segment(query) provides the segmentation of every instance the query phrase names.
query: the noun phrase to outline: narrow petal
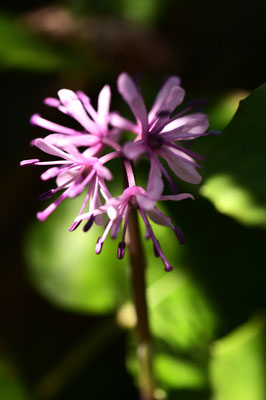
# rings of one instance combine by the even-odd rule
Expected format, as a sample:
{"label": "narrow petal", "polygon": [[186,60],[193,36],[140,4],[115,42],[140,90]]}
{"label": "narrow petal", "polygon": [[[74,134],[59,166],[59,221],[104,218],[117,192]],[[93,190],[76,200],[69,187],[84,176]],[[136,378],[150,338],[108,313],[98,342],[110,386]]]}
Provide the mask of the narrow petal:
{"label": "narrow petal", "polygon": [[147,188],[147,192],[150,198],[154,200],[157,200],[161,195],[163,191],[164,187],[163,183],[161,170],[156,162],[152,157],[150,161],[151,163],[148,180]]}
{"label": "narrow petal", "polygon": [[140,123],[142,127],[142,133],[145,135],[148,129],[148,120],[146,108],[143,99],[138,90],[135,84],[128,74],[123,73],[119,76],[117,86],[118,84],[118,90],[124,99],[129,105],[132,111],[136,118]]}
{"label": "narrow petal", "polygon": [[30,122],[31,124],[36,125],[43,128],[51,131],[68,135],[71,135],[82,134],[82,132],[66,127],[62,126],[50,121],[43,118],[38,114],[33,114],[30,120]]}
{"label": "narrow petal", "polygon": [[184,162],[169,155],[162,152],[161,156],[165,159],[169,166],[177,176],[186,182],[192,183],[194,184],[198,184],[201,182],[202,178],[197,171],[196,168]]}
{"label": "narrow petal", "polygon": [[108,116],[110,107],[111,97],[111,92],[110,87],[109,85],[105,85],[101,91],[98,98],[98,120],[100,124],[104,127],[107,127],[108,121]]}
{"label": "narrow petal", "polygon": [[46,153],[49,154],[63,158],[67,160],[72,160],[73,162],[73,158],[70,155],[54,146],[48,143],[46,143],[46,141],[42,139],[36,139],[35,142],[35,146],[37,147]]}
{"label": "narrow petal", "polygon": [[168,226],[171,225],[171,219],[168,217],[164,215],[165,216],[160,215],[156,209],[154,208],[152,209],[147,211],[147,214],[151,220],[157,224],[164,226]]}
{"label": "narrow petal", "polygon": [[193,139],[193,135],[199,135],[203,134],[207,130],[209,126],[209,121],[205,115],[205,118],[201,117],[200,118],[185,116],[187,117],[182,117],[175,120],[165,126],[161,134],[166,140],[177,140],[180,138],[187,138],[189,140],[190,135]]}
{"label": "narrow petal", "polygon": [[118,113],[114,112],[109,115],[109,120],[110,124],[117,128],[124,130],[131,131],[134,133],[139,134],[141,133],[138,126],[129,120],[119,115]]}
{"label": "narrow petal", "polygon": [[155,202],[146,196],[140,195],[142,194],[137,194],[136,197],[138,205],[144,210],[147,211],[151,210],[154,206]]}
{"label": "narrow petal", "polygon": [[[164,104],[172,89],[176,87],[179,87],[181,82],[179,77],[173,76],[167,80],[158,93],[155,99],[154,103],[150,112],[149,113],[149,122],[151,122],[156,115],[161,111],[166,109],[165,105]],[[181,103],[184,100],[182,99]]]}
{"label": "narrow petal", "polygon": [[87,130],[92,133],[98,134],[97,133],[98,131],[96,127],[94,122],[90,119],[83,106],[77,95],[73,91],[66,89],[61,89],[58,93],[59,98],[61,102],[66,108],[69,114],[74,118]]}
{"label": "narrow petal", "polygon": [[44,104],[50,107],[53,107],[58,108],[60,105],[61,104],[59,100],[55,98],[48,97],[43,100]]}
{"label": "narrow petal", "polygon": [[98,136],[93,135],[89,134],[79,134],[70,136],[66,136],[62,134],[52,134],[45,137],[45,141],[48,143],[61,147],[63,147],[69,144],[71,144],[75,146],[90,146],[94,145],[99,142],[99,140]]}
{"label": "narrow petal", "polygon": [[143,140],[139,140],[134,142],[129,142],[124,145],[123,153],[125,157],[131,160],[136,160],[141,154],[145,152],[145,145]]}
{"label": "narrow petal", "polygon": [[184,193],[180,194],[172,195],[167,195],[161,196],[159,200],[163,201],[167,200],[176,201],[184,200],[185,199],[190,198],[194,200],[194,196],[188,193]]}
{"label": "narrow petal", "polygon": [[78,171],[68,170],[69,171],[64,171],[59,174],[58,175],[56,179],[56,183],[58,187],[64,186],[67,182],[69,182],[73,180],[73,178],[77,178],[80,174]]}

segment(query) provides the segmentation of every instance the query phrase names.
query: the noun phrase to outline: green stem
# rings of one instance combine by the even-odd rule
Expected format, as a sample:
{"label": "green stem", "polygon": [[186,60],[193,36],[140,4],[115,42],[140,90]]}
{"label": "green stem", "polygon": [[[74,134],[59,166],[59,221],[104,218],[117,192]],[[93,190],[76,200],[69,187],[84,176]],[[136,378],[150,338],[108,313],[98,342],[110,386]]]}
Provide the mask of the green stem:
{"label": "green stem", "polygon": [[137,317],[137,328],[138,344],[137,353],[139,361],[140,370],[139,377],[139,381],[141,400],[155,400],[154,394],[155,386],[153,371],[151,341],[151,336],[149,327],[147,301],[146,297],[145,270],[146,265],[142,243],[140,237],[140,232],[138,218],[136,209],[132,207],[129,216],[127,232],[127,241],[129,252],[130,266],[130,270],[132,287],[134,303]]}

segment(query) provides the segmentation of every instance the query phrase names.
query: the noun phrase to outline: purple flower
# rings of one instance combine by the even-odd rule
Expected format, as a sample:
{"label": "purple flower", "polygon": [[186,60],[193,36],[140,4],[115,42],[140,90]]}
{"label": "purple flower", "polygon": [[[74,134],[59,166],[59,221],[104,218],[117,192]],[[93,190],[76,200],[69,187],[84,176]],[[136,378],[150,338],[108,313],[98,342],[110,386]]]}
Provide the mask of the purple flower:
{"label": "purple flower", "polygon": [[209,125],[207,116],[202,113],[194,113],[184,116],[184,113],[190,111],[192,107],[188,107],[174,117],[170,118],[171,113],[182,103],[185,95],[184,89],[180,87],[180,79],[174,76],[169,78],[159,92],[148,115],[142,96],[133,81],[126,73],[122,73],[118,79],[118,89],[124,99],[129,105],[137,121],[137,125],[116,114],[112,114],[111,119],[111,123],[121,129],[125,129],[130,130],[137,135],[134,142],[127,143],[124,147],[124,153],[126,157],[132,160],[136,160],[142,153],[146,153],[150,160],[156,162],[161,171],[173,187],[173,182],[167,171],[160,161],[158,156],[162,157],[177,176],[183,180],[195,184],[201,182],[201,177],[196,169],[199,165],[193,159],[201,159],[197,154],[176,144],[179,141],[196,139],[204,134]]}
{"label": "purple flower", "polygon": [[[45,138],[46,142],[63,149],[70,144],[77,146],[87,146],[89,149],[86,154],[92,156],[99,153],[105,145],[115,146],[119,131],[117,128],[109,129],[109,112],[111,97],[110,87],[106,84],[101,91],[98,98],[98,107],[97,112],[92,106],[89,98],[81,91],[76,92],[66,89],[59,90],[58,95],[59,99],[51,98],[46,98],[44,101],[46,105],[53,107],[75,119],[81,126],[81,130],[77,130],[63,126],[47,120],[36,114],[31,117],[31,123],[39,126],[53,132]],[[33,144],[36,144],[34,139]]]}
{"label": "purple flower", "polygon": [[[179,227],[174,226],[170,218],[163,214],[156,205],[156,199],[161,201],[166,200],[179,201],[188,198],[193,198],[193,196],[187,193],[175,195],[161,196],[160,194],[162,190],[161,183],[162,183],[160,176],[158,186],[154,180],[150,178],[149,185],[146,192],[142,187],[134,185],[125,189],[122,195],[115,198],[111,197],[107,198],[105,205],[94,210],[93,215],[95,217],[107,213],[109,220],[102,236],[98,239],[95,250],[98,255],[101,251],[102,247],[107,235],[111,232],[112,238],[116,238],[119,233],[121,224],[123,223],[121,242],[119,242],[117,255],[119,259],[123,258],[125,251],[125,236],[127,228],[129,214],[131,207],[138,209],[147,230],[146,237],[152,240],[154,248],[154,254],[162,259],[166,271],[171,271],[172,267],[169,263],[164,254],[150,224],[149,219],[158,224],[170,227],[175,233],[180,243],[184,243],[183,234]],[[83,220],[91,220],[91,214],[89,212],[79,215],[75,220],[76,224]],[[154,179],[158,171],[155,163],[152,168],[153,177]]]}
{"label": "purple flower", "polygon": [[[79,215],[83,212],[89,200],[90,200],[89,212],[91,216],[95,209],[102,205],[99,196],[99,189],[106,198],[111,197],[104,182],[104,179],[108,180],[112,179],[111,173],[104,165],[107,161],[120,156],[120,152],[112,152],[98,159],[89,155],[90,149],[85,150],[82,154],[72,143],[65,146],[65,150],[60,149],[43,139],[37,139],[34,144],[46,153],[58,157],[58,160],[41,162],[39,159],[25,160],[20,163],[21,166],[30,164],[52,166],[41,175],[41,179],[45,180],[56,178],[57,187],[52,189],[40,196],[42,200],[52,197],[59,191],[64,190],[62,194],[42,212],[38,212],[37,216],[39,220],[44,221],[57,207],[67,197],[72,198],[76,197],[88,187],[88,192],[80,210]],[[102,218],[100,216],[94,221],[99,224],[103,223]],[[71,232],[78,226],[75,222],[70,228]]]}

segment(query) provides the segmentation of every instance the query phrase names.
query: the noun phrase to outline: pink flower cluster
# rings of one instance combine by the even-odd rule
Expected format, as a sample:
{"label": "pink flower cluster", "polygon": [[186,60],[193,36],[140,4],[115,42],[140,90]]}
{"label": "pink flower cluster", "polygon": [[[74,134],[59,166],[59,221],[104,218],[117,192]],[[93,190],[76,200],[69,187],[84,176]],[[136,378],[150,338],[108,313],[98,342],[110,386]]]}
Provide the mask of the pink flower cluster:
{"label": "pink flower cluster", "polygon": [[[56,187],[41,195],[41,200],[53,197],[57,192],[61,193],[47,208],[36,214],[39,220],[44,221],[66,197],[73,198],[86,191],[85,199],[78,214],[68,230],[73,231],[84,221],[83,231],[87,231],[93,224],[104,225],[106,213],[108,219],[102,236],[98,239],[95,250],[98,255],[101,251],[104,242],[109,232],[114,239],[118,236],[122,224],[122,235],[118,247],[117,258],[122,259],[126,250],[125,237],[130,209],[133,207],[137,209],[146,227],[146,238],[152,239],[155,255],[162,259],[166,271],[170,271],[172,267],[167,260],[153,231],[150,221],[170,227],[175,233],[180,243],[184,242],[183,234],[179,227],[174,226],[170,218],[163,214],[157,206],[157,202],[167,200],[177,201],[194,197],[189,193],[176,194],[176,185],[161,159],[163,159],[175,175],[184,181],[195,184],[200,183],[201,177],[196,168],[200,167],[195,160],[200,160],[199,156],[177,142],[191,140],[207,134],[208,118],[204,113],[191,112],[193,105],[191,104],[173,117],[172,112],[183,102],[185,91],[180,85],[180,79],[174,76],[169,78],[160,90],[149,113],[147,113],[144,101],[138,88],[128,74],[122,73],[118,79],[118,90],[133,112],[136,121],[133,122],[110,110],[111,92],[109,85],[104,86],[99,95],[97,109],[92,106],[89,98],[81,91],[75,92],[65,89],[58,91],[58,99],[48,97],[44,101],[46,105],[53,107],[73,118],[79,123],[81,129],[77,130],[48,121],[37,114],[32,116],[31,123],[52,132],[45,137],[33,140],[32,144],[53,157],[52,161],[41,161],[37,159],[23,160],[20,165],[41,165],[50,167],[41,176],[42,180],[56,179]],[[112,174],[106,165],[116,158],[121,158],[127,179],[127,186],[119,197],[112,197],[105,182],[112,179]],[[133,166],[142,154],[147,157],[150,164],[146,189],[137,185]],[[123,131],[130,131],[135,135],[134,140],[121,146],[120,138]],[[164,180],[168,181],[172,194],[164,194]]]}

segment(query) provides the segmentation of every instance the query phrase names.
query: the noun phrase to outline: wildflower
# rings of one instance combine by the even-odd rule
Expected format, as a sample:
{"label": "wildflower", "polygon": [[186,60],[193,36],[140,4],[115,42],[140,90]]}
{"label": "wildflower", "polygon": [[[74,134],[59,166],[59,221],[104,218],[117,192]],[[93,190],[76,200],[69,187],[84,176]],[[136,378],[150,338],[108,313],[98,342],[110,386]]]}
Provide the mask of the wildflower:
{"label": "wildflower", "polygon": [[118,79],[118,89],[124,99],[129,105],[137,121],[137,125],[116,114],[112,114],[111,119],[111,123],[121,129],[129,129],[136,134],[136,138],[134,142],[127,143],[124,147],[124,153],[126,157],[132,160],[136,160],[142,153],[146,153],[150,160],[154,160],[173,188],[174,184],[173,181],[158,157],[159,156],[165,160],[176,175],[184,181],[196,184],[201,181],[201,177],[195,168],[201,167],[193,160],[202,158],[191,151],[176,144],[176,142],[186,140],[191,140],[206,134],[206,130],[209,126],[207,116],[202,113],[194,113],[184,116],[185,113],[191,110],[192,105],[188,107],[174,117],[170,118],[171,113],[182,103],[185,95],[184,89],[180,87],[180,79],[174,76],[169,78],[159,92],[148,115],[142,96],[133,81],[126,73],[122,73]]}
{"label": "wildflower", "polygon": [[[82,154],[74,145],[68,145],[66,150],[60,149],[49,143],[44,139],[37,139],[34,144],[46,153],[61,158],[53,161],[40,161],[39,159],[25,160],[20,163],[22,165],[45,165],[52,166],[41,175],[41,179],[46,180],[56,178],[57,187],[46,192],[40,196],[41,201],[55,195],[58,191],[65,190],[60,196],[43,211],[37,213],[37,218],[43,222],[50,215],[65,198],[73,198],[79,195],[88,187],[88,191],[79,213],[80,215],[90,199],[89,213],[92,215],[95,208],[101,206],[101,202],[99,196],[99,189],[107,199],[110,195],[104,181],[112,179],[111,172],[103,165],[108,161],[119,156],[120,152],[112,152],[100,158],[88,156],[87,149]],[[95,222],[100,224],[103,223],[101,217],[97,217]],[[76,229],[77,225],[75,222],[70,228],[71,231]]]}
{"label": "wildflower", "polygon": [[98,107],[97,112],[92,106],[89,98],[81,91],[76,92],[66,89],[59,90],[58,95],[59,99],[51,98],[46,98],[43,102],[47,105],[53,107],[75,119],[81,126],[81,130],[72,129],[47,120],[36,114],[31,117],[31,123],[53,132],[45,138],[47,143],[63,148],[69,144],[77,146],[88,146],[87,155],[93,156],[99,153],[105,145],[114,146],[119,132],[117,128],[109,129],[108,125],[109,121],[109,113],[111,97],[110,87],[106,84],[101,91],[98,98]]}
{"label": "wildflower", "polygon": [[[166,200],[179,201],[188,198],[193,198],[193,196],[187,193],[161,196],[163,185],[160,172],[156,164],[152,164],[149,182],[146,192],[142,187],[134,185],[128,187],[123,191],[122,195],[115,198],[110,197],[106,200],[106,204],[94,210],[93,216],[95,217],[107,213],[109,220],[102,236],[98,240],[94,251],[98,254],[100,253],[105,240],[110,231],[112,238],[117,238],[120,228],[123,222],[122,238],[118,245],[117,257],[121,260],[124,256],[126,246],[125,239],[130,209],[134,208],[138,209],[147,230],[146,238],[151,238],[154,248],[154,254],[162,259],[166,271],[171,271],[172,267],[165,256],[150,224],[149,219],[160,225],[169,226],[175,233],[180,243],[184,243],[184,238],[182,232],[179,227],[173,225],[171,219],[162,213],[156,205],[156,200],[162,201]],[[79,215],[74,221],[78,223],[83,220],[91,218],[91,212]]]}

